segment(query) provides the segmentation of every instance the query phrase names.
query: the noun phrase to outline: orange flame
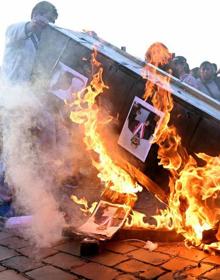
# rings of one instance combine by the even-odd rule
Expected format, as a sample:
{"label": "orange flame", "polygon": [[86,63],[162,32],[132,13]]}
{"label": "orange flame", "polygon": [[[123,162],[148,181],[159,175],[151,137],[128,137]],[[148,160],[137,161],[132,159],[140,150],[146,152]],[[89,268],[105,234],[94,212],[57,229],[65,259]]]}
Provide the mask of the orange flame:
{"label": "orange flame", "polygon": [[88,202],[85,198],[79,198],[74,195],[71,195],[71,198],[76,204],[81,205],[83,206],[81,207],[85,207],[80,209],[80,210],[86,214],[91,214],[94,210],[97,204],[97,202],[93,202],[90,208],[89,209]]}
{"label": "orange flame", "polygon": [[145,58],[147,62],[152,64],[158,67],[162,65],[166,65],[170,60],[172,58],[172,54],[170,53],[168,49],[163,43],[157,42],[156,42],[149,47],[145,55]]}
{"label": "orange flame", "polygon": [[[220,191],[220,184],[219,173],[220,157],[213,157],[203,154],[198,154],[197,157],[205,162],[203,166],[198,166],[197,162],[186,150],[182,145],[181,138],[178,134],[174,126],[169,126],[170,114],[173,107],[173,102],[169,88],[162,88],[157,82],[169,84],[169,78],[163,76],[158,73],[157,68],[147,66],[145,71],[151,71],[150,79],[146,82],[144,100],[150,100],[154,107],[166,113],[161,127],[155,136],[155,141],[159,145],[158,157],[162,166],[170,171],[170,181],[169,185],[170,189],[169,204],[167,208],[154,217],[157,223],[156,228],[161,228],[174,229],[194,245],[206,248],[210,247],[220,249],[220,242],[215,242],[207,245],[203,244],[203,235],[204,231],[216,228],[216,239],[220,241],[220,229],[218,229],[218,223],[220,216],[220,208],[217,204]],[[107,87],[102,80],[103,69],[100,64],[96,59],[96,52],[94,52],[93,58],[93,66],[98,69],[89,86],[83,91],[78,93],[77,97],[73,103],[74,111],[72,111],[70,117],[72,121],[82,125],[84,128],[85,135],[84,140],[89,150],[95,151],[99,156],[99,161],[93,159],[93,163],[99,172],[98,176],[105,185],[105,187],[122,193],[135,193],[141,190],[133,181],[128,173],[114,164],[107,152],[97,131],[97,123],[99,120],[99,109],[95,104],[95,100],[98,95],[104,92]],[[151,50],[151,56],[147,56],[149,63],[160,66],[167,62],[170,58],[170,54],[158,51],[158,48],[155,52]],[[133,211],[131,221],[126,223],[126,227],[130,227],[135,226],[148,228],[154,226],[144,223],[144,215],[140,213]],[[162,53],[163,57],[159,60]]]}
{"label": "orange flame", "polygon": [[151,225],[147,223],[146,224],[144,220],[146,217],[147,216],[143,213],[133,210],[132,209],[131,213],[124,226],[126,228],[144,228],[148,229],[150,228],[154,229],[156,227],[153,225]]}
{"label": "orange flame", "polygon": [[[217,206],[217,198],[219,198],[220,188],[219,166],[220,162],[220,157],[213,157],[203,154],[199,154],[196,156],[206,162],[203,167],[199,167],[196,160],[187,153],[186,149],[182,146],[180,137],[174,127],[168,125],[170,118],[170,113],[173,107],[173,103],[170,92],[156,85],[156,82],[151,79],[146,82],[144,98],[146,100],[150,99],[154,106],[165,113],[165,117],[162,125],[156,136],[155,141],[159,145],[158,157],[162,166],[170,171],[170,184],[169,182],[170,191],[169,204],[167,209],[161,211],[160,215],[154,216],[157,222],[157,228],[161,228],[174,229],[194,245],[204,248],[211,248],[220,249],[220,242],[213,242],[213,244],[205,245],[203,242],[203,232],[217,227],[215,238],[220,241],[220,229],[218,229],[220,214],[220,206]],[[158,66],[168,62],[169,54],[164,47],[160,52],[157,44],[155,49],[150,49],[150,55],[147,53],[148,62]],[[151,68],[151,78],[160,76],[156,68]],[[169,82],[169,78],[159,77],[160,81],[165,83]],[[142,227],[146,227],[143,222],[143,216],[141,223]],[[149,70],[149,65],[146,69]],[[159,58],[161,55],[161,61]]]}
{"label": "orange flame", "polygon": [[96,58],[97,54],[96,49],[92,55],[92,60],[93,70],[98,69],[96,73],[94,74],[91,82],[84,91],[78,93],[76,98],[72,104],[74,109],[70,115],[70,119],[74,122],[82,125],[84,129],[84,141],[88,149],[97,153],[99,157],[98,161],[93,158],[92,162],[99,172],[98,176],[104,184],[106,188],[109,188],[118,192],[125,193],[135,193],[141,190],[140,186],[137,185],[132,179],[129,174],[115,164],[110,157],[107,152],[100,136],[98,132],[99,113],[99,109],[95,103],[96,97],[104,92],[104,90],[108,88],[104,83],[102,77],[103,69],[100,63]]}

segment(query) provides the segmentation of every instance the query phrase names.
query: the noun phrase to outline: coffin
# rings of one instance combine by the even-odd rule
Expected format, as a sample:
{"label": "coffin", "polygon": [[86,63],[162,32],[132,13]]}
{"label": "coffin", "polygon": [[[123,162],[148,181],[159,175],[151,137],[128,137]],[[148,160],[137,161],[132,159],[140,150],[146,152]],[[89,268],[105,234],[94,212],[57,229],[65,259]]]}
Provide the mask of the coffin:
{"label": "coffin", "polygon": [[[103,80],[110,87],[100,97],[98,102],[109,107],[112,115],[118,118],[118,122],[114,127],[114,137],[112,137],[114,144],[120,152],[123,163],[121,163],[131,174],[139,180],[141,184],[145,184],[163,200],[165,200],[168,182],[168,172],[158,165],[157,152],[157,144],[153,145],[144,163],[137,159],[122,148],[118,146],[117,140],[131,105],[135,96],[141,97],[143,96],[146,80],[142,78],[142,70],[145,64],[142,60],[136,58],[105,41],[95,36],[91,36],[86,33],[72,31],[52,26],[48,26],[43,32],[33,73],[33,81],[41,81],[41,86],[47,88],[50,80],[58,63],[61,62],[87,77],[91,80],[91,65],[90,60],[92,51],[95,45],[98,52],[98,59],[104,67]],[[174,101],[174,108],[171,114],[171,118],[170,122],[175,125],[182,139],[183,144],[190,153],[204,152],[210,155],[215,156],[220,153],[220,103],[173,77],[170,77],[170,88]],[[170,75],[157,68],[158,73],[163,76]],[[160,84],[161,88],[167,85]],[[149,65],[153,70],[154,66]]]}

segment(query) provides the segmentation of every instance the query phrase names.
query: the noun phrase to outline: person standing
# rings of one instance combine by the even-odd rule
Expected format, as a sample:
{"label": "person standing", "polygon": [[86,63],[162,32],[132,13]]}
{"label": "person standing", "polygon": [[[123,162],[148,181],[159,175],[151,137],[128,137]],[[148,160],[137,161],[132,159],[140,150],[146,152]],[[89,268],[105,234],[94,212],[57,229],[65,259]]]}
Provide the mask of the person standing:
{"label": "person standing", "polygon": [[2,76],[3,80],[12,84],[19,84],[25,82],[30,82],[34,63],[42,31],[46,27],[48,23],[55,23],[58,16],[57,10],[54,5],[47,1],[41,1],[34,6],[31,13],[31,21],[16,23],[11,25],[7,28],[5,38],[5,48],[2,65]]}
{"label": "person standing", "polygon": [[188,66],[186,58],[182,56],[177,56],[173,58],[171,63],[172,67],[173,75],[179,79],[180,81],[185,83],[197,89],[200,89],[200,84],[198,80],[190,73],[189,66]]}
{"label": "person standing", "polygon": [[204,93],[213,98],[219,101],[220,101],[220,78],[216,76],[216,72],[214,70],[213,65],[212,63],[208,61],[205,61],[201,63],[199,71],[200,75],[199,82],[200,80],[201,86],[200,90]]}
{"label": "person standing", "polygon": [[13,187],[15,179],[11,179],[17,167],[15,163],[20,161],[20,169],[24,170],[26,165],[32,165],[25,157],[34,158],[37,153],[37,146],[42,150],[49,150],[48,146],[52,147],[55,142],[55,128],[53,115],[45,109],[45,105],[34,92],[32,81],[32,73],[39,44],[42,32],[49,23],[55,23],[58,16],[57,10],[55,6],[49,2],[45,1],[41,1],[34,6],[31,12],[31,20],[29,21],[16,23],[9,26],[6,31],[5,38],[5,48],[1,70],[2,80],[1,99],[2,97],[1,111],[2,153],[0,163],[2,167],[0,171],[0,216],[6,216],[10,215],[11,209],[10,205],[14,192]]}

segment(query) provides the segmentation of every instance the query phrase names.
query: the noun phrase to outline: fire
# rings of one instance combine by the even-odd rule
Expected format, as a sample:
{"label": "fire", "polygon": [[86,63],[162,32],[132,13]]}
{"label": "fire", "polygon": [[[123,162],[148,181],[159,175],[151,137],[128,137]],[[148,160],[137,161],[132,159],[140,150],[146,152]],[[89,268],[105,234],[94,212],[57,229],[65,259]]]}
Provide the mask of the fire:
{"label": "fire", "polygon": [[145,214],[139,212],[134,210],[132,210],[130,216],[131,219],[129,220],[128,218],[124,226],[126,228],[144,228],[148,229],[150,228],[154,229],[155,227],[154,225],[150,225],[150,224],[144,222],[145,217],[146,218]]}
{"label": "fire", "polygon": [[[219,198],[220,184],[219,169],[220,163],[220,157],[211,157],[205,154],[197,154],[196,157],[204,161],[204,166],[198,166],[197,162],[186,150],[182,145],[181,139],[174,126],[169,126],[170,114],[173,107],[173,101],[169,90],[156,86],[157,82],[151,78],[162,81],[166,86],[169,82],[169,78],[160,77],[155,67],[150,68],[151,73],[150,78],[146,83],[144,98],[146,100],[150,99],[154,106],[165,113],[165,117],[161,128],[155,136],[155,142],[159,145],[158,157],[162,166],[170,171],[170,193],[168,207],[158,215],[154,216],[157,222],[157,228],[162,228],[173,229],[182,234],[191,244],[205,248],[211,248],[220,249],[220,242],[213,242],[213,244],[205,245],[203,242],[203,233],[212,229],[216,229],[215,236],[215,240],[220,240],[220,231],[218,227],[220,215],[220,206],[217,206],[217,198]],[[158,66],[162,65],[167,62],[169,58],[169,54],[163,46],[160,52],[156,43],[155,49],[151,48],[147,56],[148,62]],[[134,219],[130,225],[139,224],[143,227],[149,227],[143,221],[144,217],[139,215],[139,220]]]}
{"label": "fire", "polygon": [[106,122],[109,120],[100,120],[99,113],[99,109],[95,102],[98,95],[103,93],[108,86],[104,84],[102,77],[103,69],[100,63],[96,58],[97,54],[96,49],[92,55],[92,60],[93,70],[97,68],[97,72],[93,75],[93,79],[84,91],[78,93],[76,98],[71,105],[74,108],[71,112],[70,117],[72,121],[79,124],[83,126],[84,132],[84,141],[89,151],[94,151],[98,156],[98,160],[92,158],[92,163],[97,169],[99,171],[98,176],[106,188],[113,190],[120,193],[129,193],[134,194],[142,189],[138,184],[134,182],[129,174],[115,164],[106,150],[101,137],[98,132],[98,123],[102,122]]}
{"label": "fire", "polygon": [[169,51],[167,47],[163,44],[159,42],[156,42],[149,47],[145,55],[145,58],[147,62],[158,67],[161,65],[166,65],[169,61],[171,59],[172,55]]}
{"label": "fire", "polygon": [[[129,227],[154,228],[165,228],[169,230],[176,230],[176,232],[182,234],[191,244],[205,248],[211,248],[220,249],[220,231],[219,227],[220,209],[217,202],[220,194],[220,180],[219,175],[220,157],[211,157],[205,154],[189,155],[187,151],[182,145],[181,137],[179,136],[175,127],[169,125],[170,118],[170,114],[173,108],[173,102],[169,85],[169,76],[163,76],[158,73],[157,68],[148,64],[145,71],[148,72],[146,85],[143,99],[152,103],[154,107],[165,113],[161,127],[157,132],[154,138],[154,142],[159,146],[158,154],[159,164],[170,171],[170,179],[169,184],[170,192],[167,209],[161,211],[159,215],[154,216],[157,225],[150,225],[144,222],[145,215],[132,210],[131,218],[124,226]],[[99,109],[95,103],[96,97],[101,94],[108,88],[104,83],[102,79],[103,69],[100,63],[96,59],[97,52],[94,51],[92,58],[94,68],[98,69],[89,86],[83,91],[78,93],[76,98],[72,104],[73,110],[70,115],[71,120],[83,126],[84,132],[84,141],[89,151],[94,151],[98,156],[98,160],[93,158],[92,162],[99,172],[98,176],[105,187],[105,189],[119,193],[126,193],[134,195],[142,189],[133,180],[129,174],[115,164],[106,150],[98,131],[99,113]],[[160,51],[158,45],[156,45],[156,50],[151,49],[151,53],[146,55],[149,63],[160,66],[168,62],[171,56],[167,49]],[[215,240],[210,244],[204,244],[204,233],[210,230],[215,230]],[[198,165],[196,158],[201,160],[205,163]],[[88,204],[84,203],[86,209],[88,209]],[[161,88],[161,84],[166,85]]]}
{"label": "fire", "polygon": [[85,213],[86,214],[91,214],[94,210],[97,204],[97,202],[93,202],[90,208],[88,205],[88,201],[84,198],[78,198],[74,195],[71,195],[71,198],[76,204],[81,205],[85,208],[84,209],[82,208],[81,207],[81,211]]}
{"label": "fire", "polygon": [[[197,246],[203,246],[203,232],[209,230],[214,229],[218,223],[220,216],[220,209],[216,205],[220,187],[219,169],[220,157],[211,157],[204,154],[197,154],[198,157],[206,162],[204,166],[198,167],[195,160],[191,158],[180,173],[178,178],[175,183],[173,192],[170,195],[169,208],[162,212],[160,216],[155,217],[160,227],[166,227],[167,223],[171,221],[172,228],[183,235],[188,241]],[[220,246],[215,244],[215,248],[220,248]],[[209,247],[212,247],[211,243]]]}

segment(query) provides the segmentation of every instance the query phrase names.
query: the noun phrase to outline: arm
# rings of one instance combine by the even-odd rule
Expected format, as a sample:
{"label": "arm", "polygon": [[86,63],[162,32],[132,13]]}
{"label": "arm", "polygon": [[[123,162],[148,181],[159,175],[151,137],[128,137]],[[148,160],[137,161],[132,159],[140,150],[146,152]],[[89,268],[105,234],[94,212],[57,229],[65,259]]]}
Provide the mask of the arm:
{"label": "arm", "polygon": [[26,39],[27,37],[26,33],[25,32],[25,27],[27,23],[23,22],[21,23],[11,25],[7,28],[6,35],[6,45],[11,44],[20,40]]}
{"label": "arm", "polygon": [[41,16],[36,16],[29,22],[24,22],[16,24],[9,26],[6,32],[6,45],[14,43],[20,40],[24,40],[31,36],[32,34],[33,33],[43,29],[48,23],[48,21],[45,17]]}

